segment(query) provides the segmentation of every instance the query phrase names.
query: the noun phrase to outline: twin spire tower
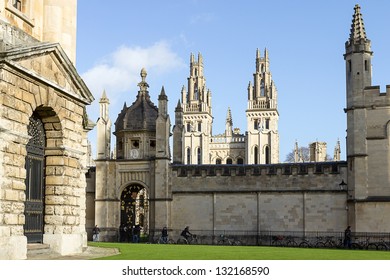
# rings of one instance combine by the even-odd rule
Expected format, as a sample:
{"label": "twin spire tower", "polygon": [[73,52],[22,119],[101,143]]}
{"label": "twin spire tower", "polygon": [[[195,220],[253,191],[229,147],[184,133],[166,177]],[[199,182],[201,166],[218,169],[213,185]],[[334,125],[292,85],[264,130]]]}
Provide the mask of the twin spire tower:
{"label": "twin spire tower", "polygon": [[206,80],[204,76],[203,56],[199,52],[197,61],[192,53],[190,57],[190,75],[188,79],[188,87],[183,86],[181,93],[181,99],[178,103],[175,112],[175,126],[173,130],[173,163],[192,164],[270,164],[279,162],[279,144],[277,98],[277,91],[270,72],[268,50],[264,50],[264,58],[257,49],[256,55],[256,68],[253,77],[253,85],[251,81],[248,86],[246,117],[247,123],[246,133],[242,135],[239,128],[233,128],[233,121],[230,108],[228,108],[226,119],[225,132],[217,135],[212,135],[212,127],[213,119],[211,102],[212,96],[211,91],[206,86]]}

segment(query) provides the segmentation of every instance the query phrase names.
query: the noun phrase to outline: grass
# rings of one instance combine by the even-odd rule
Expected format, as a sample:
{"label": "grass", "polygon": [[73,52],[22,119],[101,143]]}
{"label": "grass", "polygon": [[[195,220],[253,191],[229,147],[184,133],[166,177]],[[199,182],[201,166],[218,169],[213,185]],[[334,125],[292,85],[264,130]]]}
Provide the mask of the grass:
{"label": "grass", "polygon": [[108,257],[98,258],[102,260],[390,260],[390,251],[345,250],[341,249],[325,249],[303,248],[270,247],[250,246],[221,246],[199,245],[170,245],[148,244],[117,243],[96,242],[87,244],[93,246],[111,248],[118,248],[122,254]]}

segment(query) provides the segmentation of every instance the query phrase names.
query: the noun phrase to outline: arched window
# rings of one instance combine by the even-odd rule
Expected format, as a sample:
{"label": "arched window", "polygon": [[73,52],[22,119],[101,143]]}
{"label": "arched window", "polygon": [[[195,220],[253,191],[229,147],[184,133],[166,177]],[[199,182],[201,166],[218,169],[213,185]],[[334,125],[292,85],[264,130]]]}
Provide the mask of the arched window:
{"label": "arched window", "polygon": [[189,148],[187,148],[187,164],[191,164],[191,149]]}
{"label": "arched window", "polygon": [[216,159],[216,164],[222,164],[222,162],[220,158]]}
{"label": "arched window", "polygon": [[197,164],[201,164],[202,163],[201,158],[201,148],[198,148],[197,151]]}
{"label": "arched window", "polygon": [[259,164],[258,160],[259,156],[258,148],[256,145],[254,148],[254,164]]}
{"label": "arched window", "polygon": [[242,158],[238,158],[237,160],[237,164],[244,164],[244,160]]}
{"label": "arched window", "polygon": [[233,162],[231,158],[229,158],[226,160],[226,164],[232,164]]}
{"label": "arched window", "polygon": [[198,100],[199,98],[198,90],[198,86],[199,85],[195,84],[194,93],[194,100]]}
{"label": "arched window", "polygon": [[265,96],[265,91],[264,86],[265,88],[264,83],[264,81],[261,82],[260,91],[260,96]]}
{"label": "arched window", "polygon": [[266,164],[270,164],[270,150],[269,146],[266,146],[265,149],[265,162]]}
{"label": "arched window", "polygon": [[17,10],[21,11],[22,9],[22,5],[21,0],[13,0],[12,3],[12,4]]}

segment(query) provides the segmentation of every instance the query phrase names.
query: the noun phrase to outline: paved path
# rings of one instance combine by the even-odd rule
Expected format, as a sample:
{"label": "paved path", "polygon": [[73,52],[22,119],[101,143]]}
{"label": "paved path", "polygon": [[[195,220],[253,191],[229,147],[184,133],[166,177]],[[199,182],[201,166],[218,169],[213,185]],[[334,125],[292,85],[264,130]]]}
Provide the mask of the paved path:
{"label": "paved path", "polygon": [[50,253],[36,254],[29,256],[28,256],[27,260],[88,260],[109,256],[116,255],[120,253],[118,249],[116,248],[108,248],[94,247],[88,246],[82,253],[71,255],[66,256],[62,256],[56,253]]}

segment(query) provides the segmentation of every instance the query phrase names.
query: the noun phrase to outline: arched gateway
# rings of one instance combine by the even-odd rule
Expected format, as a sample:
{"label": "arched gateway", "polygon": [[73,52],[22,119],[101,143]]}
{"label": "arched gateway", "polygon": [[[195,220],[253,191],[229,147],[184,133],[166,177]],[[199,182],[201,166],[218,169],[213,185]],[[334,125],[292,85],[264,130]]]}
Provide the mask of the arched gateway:
{"label": "arched gateway", "polygon": [[42,243],[43,239],[44,215],[44,190],[45,182],[44,184],[45,159],[44,157],[46,144],[44,126],[40,118],[35,113],[30,119],[28,127],[28,135],[31,137],[27,144],[26,148],[27,152],[25,164],[26,172],[26,193],[25,211],[24,212],[25,216],[24,233],[27,238],[27,243]]}
{"label": "arched gateway", "polygon": [[122,191],[121,198],[121,211],[120,217],[121,225],[125,226],[129,229],[133,229],[138,224],[141,228],[141,233],[145,233],[148,232],[149,224],[149,211],[148,194],[146,188],[145,188],[139,184],[130,184]]}

